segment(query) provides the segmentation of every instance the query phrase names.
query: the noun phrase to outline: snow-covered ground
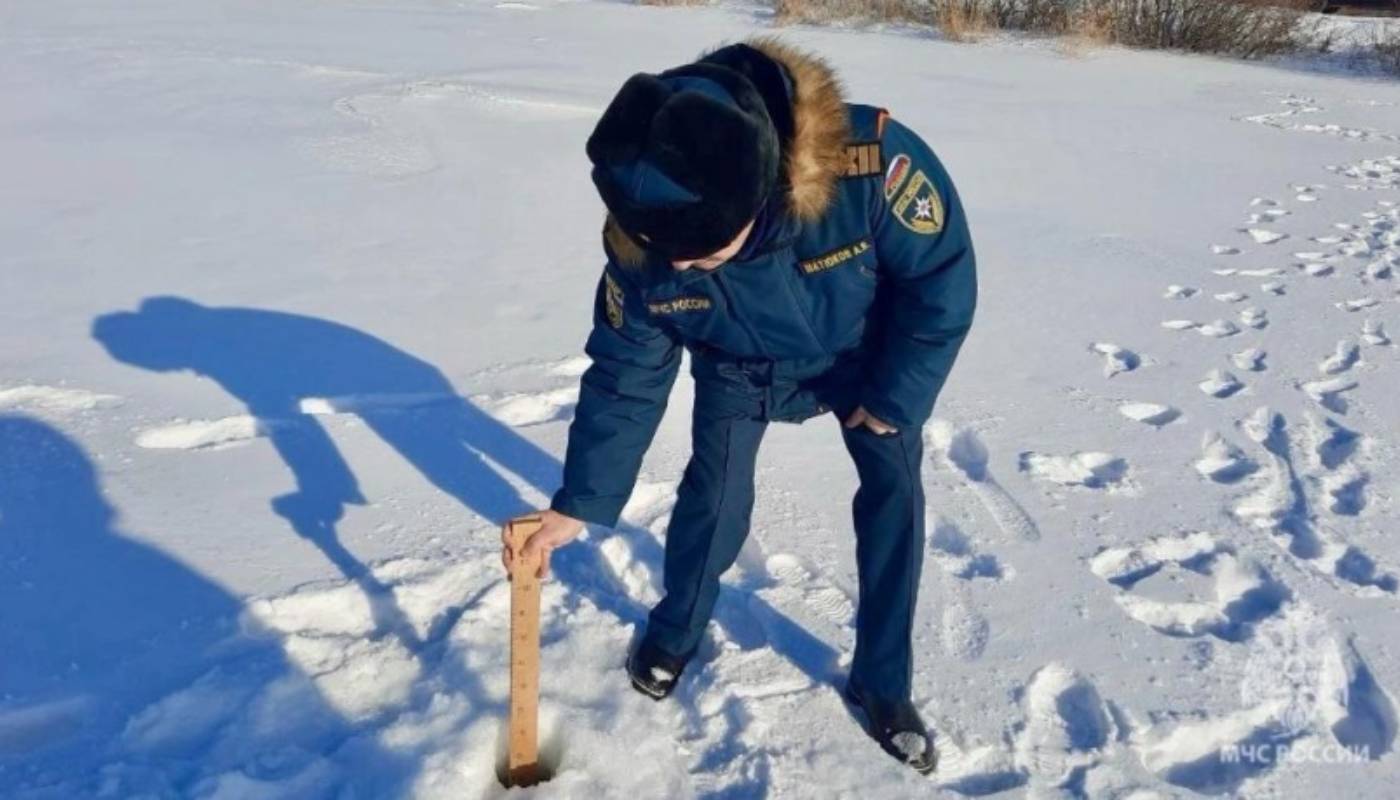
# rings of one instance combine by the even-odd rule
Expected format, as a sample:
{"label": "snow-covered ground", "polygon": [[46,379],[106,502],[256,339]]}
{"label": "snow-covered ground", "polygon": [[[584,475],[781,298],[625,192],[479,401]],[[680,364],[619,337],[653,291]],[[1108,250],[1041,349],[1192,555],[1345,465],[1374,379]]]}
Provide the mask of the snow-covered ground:
{"label": "snow-covered ground", "polygon": [[[0,8],[0,797],[496,797],[506,693],[506,588],[498,562],[497,524],[543,502],[556,483],[598,272],[601,207],[588,180],[582,144],[602,106],[629,73],[668,66],[769,25],[756,11],[564,2],[82,2],[11,0]],[[1399,783],[1396,698],[1400,688],[1400,412],[1400,85],[1309,70],[1118,50],[1068,53],[1049,43],[948,44],[917,32],[790,29],[787,36],[832,58],[857,99],[886,106],[931,141],[957,178],[979,245],[981,315],[927,433],[931,531],[918,619],[917,702],[938,730],[942,767],[931,783],[894,764],[862,735],[836,693],[853,638],[852,470],[830,420],[772,428],[764,447],[753,535],[723,595],[710,636],[674,703],[655,704],[628,689],[620,664],[658,584],[662,534],[686,451],[691,386],[683,378],[622,527],[561,551],[544,599],[543,734],[555,781],[511,796],[614,797],[1236,796],[1390,798]]]}

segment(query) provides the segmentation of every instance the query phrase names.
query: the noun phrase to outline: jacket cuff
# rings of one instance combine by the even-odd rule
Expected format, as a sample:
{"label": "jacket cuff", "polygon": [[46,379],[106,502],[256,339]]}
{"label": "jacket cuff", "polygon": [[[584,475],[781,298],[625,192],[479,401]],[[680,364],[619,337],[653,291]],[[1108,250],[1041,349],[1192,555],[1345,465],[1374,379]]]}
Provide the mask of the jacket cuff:
{"label": "jacket cuff", "polygon": [[914,421],[900,409],[889,401],[884,395],[871,387],[867,386],[862,392],[860,404],[868,414],[902,431],[920,427],[922,423]]}
{"label": "jacket cuff", "polygon": [[614,501],[597,499],[589,500],[575,497],[562,488],[554,494],[549,509],[590,524],[611,528],[615,526],[622,509]]}

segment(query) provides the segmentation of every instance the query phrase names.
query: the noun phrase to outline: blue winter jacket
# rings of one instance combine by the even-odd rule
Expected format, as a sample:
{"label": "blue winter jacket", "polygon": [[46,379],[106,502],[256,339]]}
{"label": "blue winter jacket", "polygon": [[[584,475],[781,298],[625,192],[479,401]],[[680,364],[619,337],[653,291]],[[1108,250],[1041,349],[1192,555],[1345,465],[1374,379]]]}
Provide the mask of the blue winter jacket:
{"label": "blue winter jacket", "polygon": [[580,396],[569,436],[562,486],[550,507],[586,522],[613,526],[635,483],[641,462],[659,424],[685,348],[689,350],[696,383],[696,414],[714,413],[731,400],[759,406],[765,419],[796,422],[832,410],[844,415],[860,404],[872,415],[899,428],[919,427],[928,419],[972,322],[977,294],[974,253],[963,209],[943,164],[917,135],[876,107],[844,103],[827,65],[809,56],[766,41],[761,47],[786,67],[794,85],[791,100],[798,130],[787,152],[784,194],[764,212],[760,247],[746,246],[740,257],[712,271],[673,269],[665,259],[645,252],[609,220],[603,235],[608,260],[596,293],[593,329],[585,348],[593,363],[582,377]]}

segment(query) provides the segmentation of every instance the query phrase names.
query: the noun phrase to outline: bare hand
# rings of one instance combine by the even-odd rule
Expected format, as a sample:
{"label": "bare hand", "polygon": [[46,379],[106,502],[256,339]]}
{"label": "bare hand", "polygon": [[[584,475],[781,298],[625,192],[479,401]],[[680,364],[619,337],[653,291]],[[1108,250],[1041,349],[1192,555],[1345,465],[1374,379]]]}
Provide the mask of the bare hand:
{"label": "bare hand", "polygon": [[[541,520],[541,528],[529,537],[519,555],[526,561],[539,560],[538,578],[546,578],[549,572],[550,554],[554,549],[571,541],[583,531],[585,525],[582,521],[552,510],[545,510],[538,513]],[[502,562],[507,572],[510,572],[514,557],[503,529],[502,538]]]}
{"label": "bare hand", "polygon": [[851,415],[844,423],[844,427],[850,429],[858,428],[863,425],[875,434],[880,435],[890,434],[898,432],[896,428],[869,414],[861,405]]}

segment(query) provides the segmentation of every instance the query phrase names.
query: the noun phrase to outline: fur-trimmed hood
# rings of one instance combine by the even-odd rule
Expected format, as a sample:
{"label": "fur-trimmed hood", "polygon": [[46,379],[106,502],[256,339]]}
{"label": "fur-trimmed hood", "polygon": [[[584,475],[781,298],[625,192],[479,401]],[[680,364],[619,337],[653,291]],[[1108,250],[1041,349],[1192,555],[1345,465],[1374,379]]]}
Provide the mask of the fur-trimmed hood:
{"label": "fur-trimmed hood", "polygon": [[[790,137],[781,143],[783,168],[781,190],[787,193],[789,211],[801,222],[813,222],[827,211],[835,196],[838,182],[847,166],[845,147],[850,137],[848,114],[842,88],[834,70],[822,59],[769,35],[747,39],[743,43],[780,64],[791,81],[791,107],[792,129]],[[604,229],[605,240],[622,266],[638,266],[644,262],[646,253],[608,216]],[[764,94],[765,102],[771,104],[788,100]]]}

